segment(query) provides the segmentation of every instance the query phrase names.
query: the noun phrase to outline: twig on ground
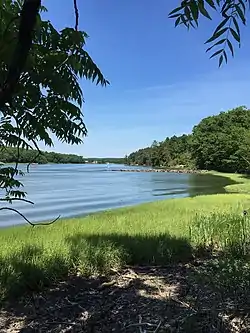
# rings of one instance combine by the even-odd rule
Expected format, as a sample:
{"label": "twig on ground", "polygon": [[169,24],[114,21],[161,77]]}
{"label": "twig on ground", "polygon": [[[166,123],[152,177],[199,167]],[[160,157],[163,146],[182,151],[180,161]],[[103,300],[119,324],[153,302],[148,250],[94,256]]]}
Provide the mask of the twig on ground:
{"label": "twig on ground", "polygon": [[[143,316],[139,315],[139,322],[141,325],[142,321],[142,317]],[[141,326],[139,327],[140,333],[143,333],[142,327]]]}
{"label": "twig on ground", "polygon": [[161,320],[153,333],[157,333],[159,330],[162,324],[162,322]]}
{"label": "twig on ground", "polygon": [[187,303],[176,298],[171,298],[171,300],[175,302],[180,304],[186,308],[190,309],[191,310],[196,313],[197,313],[197,310],[196,310],[191,306]]}
{"label": "twig on ground", "polygon": [[69,325],[76,325],[76,323],[74,322],[69,322],[57,321],[54,321],[50,322],[46,322],[46,324],[54,324]]}
{"label": "twig on ground", "polygon": [[85,311],[85,310],[79,303],[70,301],[68,298],[68,297],[65,298],[66,300],[69,304],[64,306],[65,307],[70,307],[73,306],[71,307],[75,306],[79,307],[81,310]]}
{"label": "twig on ground", "polygon": [[97,287],[98,290],[101,290],[107,287],[113,286],[116,282],[116,280],[112,280],[112,281],[102,283],[102,284]]}
{"label": "twig on ground", "polygon": [[158,325],[146,322],[140,322],[142,323],[137,323],[131,324],[125,327],[125,329],[127,329],[133,327],[141,327],[145,326],[152,327],[157,327]]}

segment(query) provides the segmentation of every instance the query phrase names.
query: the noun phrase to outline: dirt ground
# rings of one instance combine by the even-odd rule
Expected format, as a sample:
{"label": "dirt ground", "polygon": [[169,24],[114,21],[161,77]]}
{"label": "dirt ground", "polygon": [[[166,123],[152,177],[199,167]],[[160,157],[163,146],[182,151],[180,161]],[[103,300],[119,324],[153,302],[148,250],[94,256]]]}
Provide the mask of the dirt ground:
{"label": "dirt ground", "polygon": [[231,332],[250,332],[250,297],[236,286],[229,292],[216,287],[211,281],[200,274],[204,262],[195,261],[188,264],[182,264],[165,267],[127,267],[118,272],[113,272],[110,277],[86,278],[73,276],[40,293],[31,295],[20,301],[13,302],[2,307],[0,315],[0,333],[35,332],[43,333],[90,332],[128,332],[182,332],[193,333],[200,332],[204,333]]}

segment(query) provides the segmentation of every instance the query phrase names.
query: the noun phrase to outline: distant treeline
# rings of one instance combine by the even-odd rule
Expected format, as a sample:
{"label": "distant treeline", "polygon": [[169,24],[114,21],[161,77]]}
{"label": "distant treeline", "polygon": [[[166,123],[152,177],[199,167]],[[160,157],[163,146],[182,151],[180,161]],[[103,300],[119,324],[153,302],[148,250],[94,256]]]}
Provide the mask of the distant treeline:
{"label": "distant treeline", "polygon": [[49,163],[66,164],[70,164],[68,163],[75,164],[93,163],[104,164],[109,163],[124,164],[124,158],[85,158],[81,156],[73,154],[68,154],[42,151],[39,155],[37,150],[28,149],[28,150],[23,149],[17,150],[16,148],[6,147],[2,147],[0,150],[0,162],[7,163],[13,163],[19,160],[19,163],[32,163],[45,164]]}
{"label": "distant treeline", "polygon": [[39,155],[37,150],[28,149],[28,150],[24,149],[20,149],[18,155],[18,150],[15,148],[7,147],[3,148],[3,146],[0,151],[0,162],[7,163],[14,163],[18,159],[20,163],[36,163],[40,164],[55,163],[64,164],[68,163],[79,164],[84,163],[84,157],[72,154],[67,154],[52,152],[47,152],[43,151]]}
{"label": "distant treeline", "polygon": [[205,118],[197,125],[193,129],[191,134],[187,135],[168,137],[163,141],[159,142],[154,141],[152,145],[132,153],[125,157],[127,164],[133,164],[157,167],[181,167],[192,168],[230,172],[248,172],[250,169],[250,111],[245,107],[239,107],[226,112],[222,112],[218,115]]}

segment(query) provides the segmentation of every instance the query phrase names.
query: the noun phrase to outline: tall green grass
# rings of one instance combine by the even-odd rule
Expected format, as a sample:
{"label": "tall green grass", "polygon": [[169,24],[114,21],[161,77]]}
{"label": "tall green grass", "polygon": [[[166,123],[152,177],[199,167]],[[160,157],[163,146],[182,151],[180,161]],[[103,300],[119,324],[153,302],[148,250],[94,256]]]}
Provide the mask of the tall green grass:
{"label": "tall green grass", "polygon": [[246,216],[236,213],[218,213],[220,214],[213,213],[210,215],[198,215],[195,217],[193,222],[190,226],[190,238],[196,248],[203,248],[205,249],[210,248],[211,251],[219,251],[227,255],[231,255],[235,257],[243,257],[247,255],[248,251],[250,236],[250,224],[248,216]]}
{"label": "tall green grass", "polygon": [[113,269],[118,269],[125,264],[134,265],[159,265],[190,260],[195,253],[197,248],[208,246],[211,240],[222,251],[233,254],[241,255],[247,251],[247,237],[249,233],[248,217],[242,218],[242,212],[250,207],[250,196],[243,194],[224,194],[162,201],[95,214],[84,218],[78,218],[60,221],[50,226],[38,226],[34,228],[27,226],[22,226],[3,229],[0,232],[0,281],[1,299],[13,295],[20,295],[25,292],[40,289],[54,281],[70,274],[82,274],[86,275],[107,274]]}
{"label": "tall green grass", "polygon": [[235,174],[227,174],[216,172],[212,172],[213,175],[215,175],[227,177],[231,179],[233,181],[237,183],[230,185],[229,185],[225,187],[226,191],[230,193],[244,193],[249,194],[250,192],[250,175],[245,175],[239,174],[233,173]]}

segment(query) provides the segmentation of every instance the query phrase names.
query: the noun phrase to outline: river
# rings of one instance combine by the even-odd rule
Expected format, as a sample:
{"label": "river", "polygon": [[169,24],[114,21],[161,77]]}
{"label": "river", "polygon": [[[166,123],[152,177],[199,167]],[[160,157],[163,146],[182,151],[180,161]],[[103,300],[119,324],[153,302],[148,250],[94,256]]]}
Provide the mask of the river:
{"label": "river", "polygon": [[[204,194],[225,193],[224,186],[232,182],[227,178],[210,175],[163,173],[150,173],[118,172],[110,171],[112,169],[124,167],[117,165],[63,165],[31,165],[29,173],[22,177],[22,181],[24,185],[24,189],[28,194],[26,198],[34,202],[34,205],[22,202],[13,202],[12,207],[18,210],[33,222],[43,221],[53,219],[59,215],[63,218],[77,216],[86,215],[93,212],[126,206],[134,205],[145,202],[170,198],[193,196]],[[23,223],[23,219],[13,212],[7,211],[2,211],[0,216],[1,226],[5,226]]]}

